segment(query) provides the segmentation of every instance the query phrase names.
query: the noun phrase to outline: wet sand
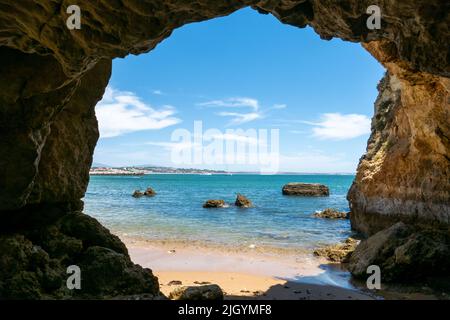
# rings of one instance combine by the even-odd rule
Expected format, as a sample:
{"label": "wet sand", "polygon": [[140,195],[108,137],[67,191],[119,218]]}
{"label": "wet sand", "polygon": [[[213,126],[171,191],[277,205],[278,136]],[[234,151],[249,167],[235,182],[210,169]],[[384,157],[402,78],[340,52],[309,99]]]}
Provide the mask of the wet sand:
{"label": "wet sand", "polygon": [[324,260],[317,258],[305,252],[286,252],[275,250],[265,250],[261,248],[243,248],[235,249],[231,248],[211,247],[197,244],[191,245],[179,242],[149,241],[123,238],[129,250],[130,255],[133,261],[145,267],[149,267],[159,279],[161,291],[166,295],[181,285],[170,285],[170,281],[181,281],[182,286],[188,285],[215,284],[219,285],[225,293],[226,299],[312,300],[319,299],[358,300],[375,299],[374,295],[356,289],[349,282],[349,274],[333,267]]}

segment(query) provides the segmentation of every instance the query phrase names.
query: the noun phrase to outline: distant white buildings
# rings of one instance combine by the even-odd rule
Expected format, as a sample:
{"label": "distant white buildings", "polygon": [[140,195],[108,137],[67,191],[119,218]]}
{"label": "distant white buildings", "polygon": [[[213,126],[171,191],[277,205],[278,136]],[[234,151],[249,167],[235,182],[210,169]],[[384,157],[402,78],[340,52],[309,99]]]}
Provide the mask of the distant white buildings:
{"label": "distant white buildings", "polygon": [[136,168],[113,168],[99,167],[97,168],[91,168],[90,172],[88,173],[91,175],[143,175],[147,173],[145,170],[141,170]]}

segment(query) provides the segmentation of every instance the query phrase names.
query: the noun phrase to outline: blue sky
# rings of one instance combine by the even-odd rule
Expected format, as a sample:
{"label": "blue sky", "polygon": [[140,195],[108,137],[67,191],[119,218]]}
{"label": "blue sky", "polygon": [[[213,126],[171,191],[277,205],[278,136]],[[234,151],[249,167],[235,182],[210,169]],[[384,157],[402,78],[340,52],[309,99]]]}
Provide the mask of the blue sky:
{"label": "blue sky", "polygon": [[[204,130],[214,128],[224,133],[228,130],[247,129],[279,129],[280,171],[299,172],[354,172],[360,157],[365,151],[373,108],[377,93],[376,86],[384,71],[381,65],[359,45],[339,40],[323,41],[311,28],[301,29],[282,24],[271,15],[261,15],[250,9],[244,9],[229,16],[187,25],[177,30],[154,50],[147,54],[114,60],[112,77],[103,99],[96,107],[101,136],[94,155],[94,161],[116,166],[148,164],[167,166],[253,171],[258,169],[252,164],[183,164],[173,163],[172,150],[181,146],[170,137],[176,129],[194,130],[194,121],[202,121]],[[228,134],[224,140],[236,140],[236,135]]]}

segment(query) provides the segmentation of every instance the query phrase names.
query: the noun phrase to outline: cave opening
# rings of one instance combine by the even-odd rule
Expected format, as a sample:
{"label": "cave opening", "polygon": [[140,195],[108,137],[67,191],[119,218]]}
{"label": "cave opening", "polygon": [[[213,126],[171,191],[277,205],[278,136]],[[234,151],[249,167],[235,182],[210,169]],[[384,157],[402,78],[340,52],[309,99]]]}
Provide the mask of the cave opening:
{"label": "cave opening", "polygon": [[[310,26],[324,39],[338,38],[352,42],[359,42],[388,70],[378,85],[378,94],[367,151],[361,159],[349,193],[351,226],[365,238],[350,256],[348,268],[355,277],[366,278],[368,268],[373,262],[381,269],[383,283],[420,281],[447,275],[450,266],[449,153],[449,48],[446,40],[449,10],[437,1],[379,4],[381,23],[365,29],[368,10],[361,1],[284,0],[276,1],[221,1],[199,0],[181,4],[177,1],[97,1],[79,0],[82,28],[67,28],[67,13],[63,1],[36,0],[25,10],[22,3],[0,0],[5,10],[0,17],[0,76],[0,124],[2,155],[0,159],[0,217],[0,299],[141,298],[161,298],[160,286],[152,271],[133,263],[125,244],[95,219],[83,212],[91,213],[88,200],[84,211],[83,200],[89,180],[89,170],[98,136],[98,127],[94,106],[104,97],[119,110],[126,104],[136,104],[132,118],[148,110],[147,102],[160,98],[152,112],[154,126],[194,124],[181,117],[182,103],[170,107],[159,82],[155,82],[150,98],[140,99],[133,88],[111,87],[104,93],[110,79],[112,60],[130,54],[140,54],[154,50],[153,59],[174,36],[162,42],[183,25],[228,15],[249,5],[261,13],[271,13],[284,24],[300,27]],[[287,86],[303,79],[302,93],[314,93],[314,88],[306,86],[315,78],[298,77],[309,65],[288,82],[264,78],[263,70],[276,73],[277,63],[292,62],[289,49],[276,62],[268,56],[253,69],[253,77],[237,72],[215,89],[226,89],[227,84],[239,84],[242,89],[253,87],[256,76],[267,81],[259,83],[262,92],[224,90],[195,99],[186,115],[197,121],[198,113],[207,118],[218,107],[229,109],[219,111],[217,130],[230,121],[251,120],[252,125],[273,117],[259,117],[260,110],[280,113],[295,110],[309,111],[292,102],[286,103],[261,98],[279,85]],[[239,216],[242,227],[252,222],[255,208],[239,213],[234,205],[222,211],[202,211],[208,220],[225,222],[233,216]],[[304,115],[295,118],[312,133],[330,135],[329,119]],[[122,117],[110,135],[131,134],[121,142],[131,148],[132,130],[149,125],[147,120],[129,125],[129,117]],[[290,235],[271,233],[273,221],[286,216],[267,213],[261,227],[271,229],[258,235],[268,241],[289,242]],[[87,197],[97,194],[106,206],[115,207],[115,188],[97,188],[88,192]],[[80,291],[66,287],[67,270],[81,270],[83,277]],[[166,192],[167,200],[180,194],[178,181],[173,181],[156,192]],[[278,201],[281,193],[278,189],[259,200],[250,194],[256,205]],[[162,205],[174,213],[184,212],[183,203],[168,201]],[[128,190],[122,195],[140,207],[146,207],[152,199],[133,199]],[[335,64],[319,65],[325,71],[343,66],[345,60],[327,57],[326,61],[339,61]],[[174,147],[165,140],[145,141],[158,148]],[[269,44],[254,56],[258,58],[278,48]],[[213,190],[211,182],[216,176],[200,175],[206,181],[205,190]],[[335,89],[346,83],[341,76],[326,88]],[[233,202],[235,197],[222,188],[217,194],[221,197],[227,192],[227,202]],[[230,133],[220,129],[211,135],[221,135],[222,141],[230,137]],[[137,219],[130,219],[125,210],[121,217],[123,225]],[[257,58],[237,56],[249,66]],[[173,256],[183,252],[171,249],[159,256]],[[209,81],[203,88],[213,93],[215,81]],[[316,76],[325,83],[327,73],[316,70]],[[247,243],[250,253],[262,247],[252,243]],[[299,64],[289,63],[283,67],[292,72]],[[239,188],[252,183],[250,177],[239,183]],[[189,237],[196,220],[184,229]],[[157,259],[149,258],[142,264],[152,266]],[[286,98],[298,89],[291,88],[281,98]],[[104,134],[99,143],[99,152],[107,139]],[[123,154],[134,160],[136,155],[124,150]],[[195,260],[191,254],[185,254],[183,261]],[[246,105],[246,113],[232,109]],[[193,66],[198,68],[209,61],[205,59]],[[157,194],[152,200],[164,200],[163,194]],[[217,260],[207,256],[205,262],[212,264]],[[347,123],[335,116],[331,122]],[[169,223],[165,227],[169,233],[175,227]],[[312,52],[301,48],[302,57]],[[158,72],[160,81],[168,73]],[[316,98],[327,96],[322,90]],[[272,265],[271,270],[279,270],[279,265]],[[266,39],[259,37],[259,43],[267,43]],[[110,112],[111,117],[124,113]],[[201,73],[194,69],[191,74]]]}
{"label": "cave opening", "polygon": [[[301,252],[312,253],[316,248],[341,242],[352,235],[349,220],[316,219],[313,214],[329,208],[348,213],[347,192],[353,182],[359,158],[365,152],[375,100],[378,94],[376,87],[385,70],[368,52],[358,44],[336,40],[323,42],[311,28],[300,29],[282,24],[272,15],[261,15],[251,9],[243,9],[229,16],[185,26],[176,31],[149,54],[113,60],[112,76],[102,101],[95,107],[101,136],[95,151],[91,178],[84,200],[84,211],[99,220],[126,243],[135,262],[145,266],[143,243],[168,253],[168,257],[153,259],[149,266],[157,273],[178,266],[182,270],[191,270],[194,265],[206,272],[216,269],[214,263],[208,266],[201,255],[182,262],[184,253],[196,246],[213,255],[219,265],[226,262],[214,255],[219,249],[270,254],[285,252],[291,255]],[[281,188],[289,182],[322,183],[330,188],[331,196],[308,198],[283,196]],[[273,149],[275,139],[279,158],[278,167],[265,172],[261,161],[251,162],[251,157],[267,148]],[[241,209],[234,205],[236,194],[243,194],[253,202],[253,208]],[[209,199],[222,199],[226,208],[215,210],[201,207]],[[150,186],[157,195],[132,197],[134,190],[145,191]],[[260,264],[269,273],[272,266]],[[233,271],[245,270],[245,263]],[[277,276],[287,276],[281,270]],[[274,129],[279,135],[274,139]]]}

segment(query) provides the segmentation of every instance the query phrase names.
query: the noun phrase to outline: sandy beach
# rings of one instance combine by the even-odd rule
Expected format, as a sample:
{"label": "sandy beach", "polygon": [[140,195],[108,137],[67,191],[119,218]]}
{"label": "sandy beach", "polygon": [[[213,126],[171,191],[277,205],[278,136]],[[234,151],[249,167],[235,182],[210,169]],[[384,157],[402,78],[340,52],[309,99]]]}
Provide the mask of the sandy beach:
{"label": "sandy beach", "polygon": [[151,241],[122,238],[128,247],[130,255],[133,261],[145,267],[149,267],[159,279],[161,291],[167,296],[179,286],[186,286],[208,284],[218,284],[225,293],[225,299],[292,300],[314,300],[318,299],[357,300],[376,299],[373,295],[356,289],[349,282],[349,274],[328,264],[322,259],[317,258],[305,252],[278,252],[255,247],[243,249],[212,247],[196,244],[191,245],[183,242],[161,241]]}

